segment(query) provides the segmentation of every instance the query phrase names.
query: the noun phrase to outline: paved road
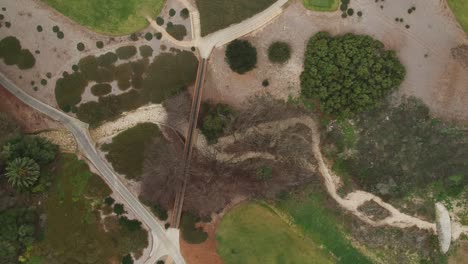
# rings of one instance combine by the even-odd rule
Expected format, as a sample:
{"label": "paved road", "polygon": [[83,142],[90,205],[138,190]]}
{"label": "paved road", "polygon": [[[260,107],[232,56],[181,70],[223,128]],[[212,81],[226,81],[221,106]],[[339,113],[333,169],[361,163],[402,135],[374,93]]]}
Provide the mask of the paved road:
{"label": "paved road", "polygon": [[[158,248],[165,248],[176,264],[184,264],[185,262],[178,248],[178,245],[174,245],[168,237],[164,228],[157,221],[154,217],[125,186],[105,162],[101,158],[97,152],[94,143],[90,137],[87,124],[67,115],[48,105],[43,103],[27,94],[14,84],[0,72],[0,84],[4,87],[19,99],[25,103],[38,111],[63,124],[74,136],[78,146],[81,151],[86,157],[96,168],[114,192],[118,193],[124,199],[126,203],[144,223],[150,230],[153,239],[153,243],[156,243]],[[154,262],[147,262],[153,264]]]}

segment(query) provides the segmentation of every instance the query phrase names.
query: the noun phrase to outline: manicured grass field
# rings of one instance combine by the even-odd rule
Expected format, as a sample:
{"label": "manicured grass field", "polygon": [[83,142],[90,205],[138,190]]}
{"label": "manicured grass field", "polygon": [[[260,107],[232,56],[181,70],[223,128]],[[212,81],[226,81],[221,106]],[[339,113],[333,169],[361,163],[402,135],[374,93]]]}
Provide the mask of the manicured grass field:
{"label": "manicured grass field", "polygon": [[148,25],[145,16],[153,17],[159,14],[164,4],[164,0],[42,0],[61,13],[79,23],[95,31],[106,34],[117,35],[123,35],[132,33],[140,30]]}
{"label": "manicured grass field", "polygon": [[303,0],[303,3],[306,8],[311,10],[318,11],[336,11],[338,8],[340,0]]}
{"label": "manicured grass field", "polygon": [[201,34],[204,36],[227,27],[232,24],[238,23],[264,10],[277,0],[195,0],[200,13],[201,25]]}
{"label": "manicured grass field", "polygon": [[325,208],[326,200],[325,194],[316,190],[307,189],[300,193],[291,195],[278,203],[278,207],[292,217],[293,221],[304,234],[308,237],[316,244],[320,245],[338,258],[337,263],[346,264],[350,263],[371,264],[372,262],[351,244],[350,240],[346,237],[341,222],[346,220],[340,218],[331,211]]}
{"label": "manicured grass field", "polygon": [[126,175],[127,178],[132,179],[139,179],[142,173],[143,161],[146,148],[154,139],[161,136],[161,133],[157,125],[150,123],[142,123],[121,133],[114,137],[111,144],[103,145],[102,150],[108,151],[106,157],[111,163],[114,169],[119,173]]}
{"label": "manicured grass field", "polygon": [[226,215],[222,220],[216,234],[216,238],[218,243],[218,252],[225,264],[274,263],[318,263],[322,264],[331,263],[335,263],[331,255],[321,249],[309,239],[303,238],[291,227],[287,224],[272,210],[266,205],[255,203],[248,203],[235,208]]}
{"label": "manicured grass field", "polygon": [[464,0],[448,0],[448,3],[465,32],[468,32],[468,1]]}

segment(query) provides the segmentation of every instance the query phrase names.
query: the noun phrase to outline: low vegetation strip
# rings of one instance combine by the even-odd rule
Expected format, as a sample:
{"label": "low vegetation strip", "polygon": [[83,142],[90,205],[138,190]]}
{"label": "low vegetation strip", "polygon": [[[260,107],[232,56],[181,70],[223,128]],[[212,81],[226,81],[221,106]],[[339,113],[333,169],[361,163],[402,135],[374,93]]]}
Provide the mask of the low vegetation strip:
{"label": "low vegetation strip", "polygon": [[332,256],[308,239],[304,239],[293,230],[288,224],[284,222],[267,206],[257,203],[250,203],[239,206],[233,209],[225,215],[220,224],[216,234],[216,238],[218,243],[218,251],[225,264],[244,263],[319,263],[323,264],[335,262]]}
{"label": "low vegetation strip", "polygon": [[106,157],[117,172],[123,174],[130,179],[138,179],[141,177],[144,158],[146,148],[154,139],[162,136],[160,131],[157,125],[150,123],[142,123],[119,134],[113,138],[112,143],[103,145],[101,150],[109,152]]}
{"label": "low vegetation strip", "polygon": [[201,35],[204,36],[229,26],[229,25],[238,23],[246,19],[251,17],[267,8],[276,1],[274,0],[238,0],[234,1],[230,0],[195,0],[200,13],[201,25]]}
{"label": "low vegetation strip", "polygon": [[338,8],[340,0],[303,0],[303,3],[305,7],[311,10],[318,11],[336,11]]}
{"label": "low vegetation strip", "polygon": [[140,30],[147,26],[148,23],[145,18],[147,16],[153,17],[159,14],[164,4],[165,0],[82,0],[78,1],[60,0],[42,0],[66,16],[87,27],[95,31],[107,34],[116,35],[123,35],[132,33]]}
{"label": "low vegetation strip", "polygon": [[448,3],[465,32],[468,32],[468,1],[464,0],[448,0]]}

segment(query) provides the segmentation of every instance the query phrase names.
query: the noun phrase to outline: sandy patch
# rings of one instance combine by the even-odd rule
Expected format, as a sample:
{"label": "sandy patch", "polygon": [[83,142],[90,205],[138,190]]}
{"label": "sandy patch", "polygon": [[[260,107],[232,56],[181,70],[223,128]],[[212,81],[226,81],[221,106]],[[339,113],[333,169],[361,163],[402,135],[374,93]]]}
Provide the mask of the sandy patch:
{"label": "sandy patch", "polygon": [[[232,72],[224,60],[225,47],[215,49],[211,57],[204,94],[206,99],[223,102],[239,106],[249,96],[267,91],[276,97],[285,99],[290,95],[297,96],[301,90],[299,77],[302,71],[303,56],[308,39],[318,31],[328,31],[334,34],[352,33],[369,35],[383,42],[387,48],[396,50],[400,59],[407,69],[407,75],[399,90],[401,95],[411,95],[421,98],[430,108],[435,115],[449,120],[468,121],[468,88],[468,70],[455,61],[451,55],[451,49],[468,41],[466,35],[459,26],[443,0],[416,0],[410,3],[400,0],[375,3],[367,0],[354,0],[350,5],[356,11],[361,11],[365,14],[360,19],[356,15],[342,20],[340,12],[330,13],[323,13],[306,10],[299,1],[291,3],[279,17],[264,28],[245,37],[257,47],[258,57],[258,67],[247,74],[239,75]],[[268,45],[277,40],[289,42],[292,48],[292,57],[285,65],[275,65],[270,63],[267,56]],[[270,87],[264,88],[260,85],[265,78],[270,82]],[[417,9],[411,14],[407,14],[407,9],[414,5]],[[405,19],[403,23],[394,22],[396,17]],[[410,25],[409,29],[404,27]]]}

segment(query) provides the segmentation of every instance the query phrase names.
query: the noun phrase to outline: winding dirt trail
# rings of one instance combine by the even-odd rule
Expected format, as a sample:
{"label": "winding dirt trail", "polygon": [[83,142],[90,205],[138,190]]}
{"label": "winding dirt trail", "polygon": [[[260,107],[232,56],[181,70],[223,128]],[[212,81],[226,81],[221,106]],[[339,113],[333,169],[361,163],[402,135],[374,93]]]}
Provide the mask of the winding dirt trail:
{"label": "winding dirt trail", "polygon": [[[219,139],[217,144],[213,145],[208,145],[203,135],[199,133],[196,142],[197,149],[205,150],[216,153],[216,158],[223,161],[238,162],[253,158],[276,159],[274,155],[264,152],[247,152],[240,154],[225,153],[224,149],[228,146],[243,138],[250,133],[256,131],[262,133],[268,133],[272,130],[283,131],[298,124],[303,124],[311,129],[311,146],[314,157],[317,161],[318,169],[323,178],[328,193],[342,208],[350,212],[366,223],[375,227],[387,225],[400,228],[417,227],[431,232],[437,235],[436,224],[429,222],[420,219],[403,213],[393,206],[385,202],[379,197],[373,194],[360,190],[350,193],[344,198],[338,195],[337,190],[338,178],[329,168],[320,150],[320,134],[318,126],[315,120],[308,116],[301,116],[278,121],[267,122],[250,128],[245,131],[228,136]],[[108,137],[142,122],[150,122],[162,125],[167,122],[167,114],[164,109],[159,105],[155,106],[147,106],[125,114],[123,117],[111,123],[106,123],[92,132],[98,142],[100,137]],[[357,209],[367,201],[373,201],[387,210],[391,214],[386,218],[377,222]],[[452,223],[452,238],[456,239],[463,233],[468,234],[468,227],[457,223]],[[305,165],[312,169],[317,168],[311,163],[306,161]],[[183,125],[177,129],[182,132],[188,128]]]}

